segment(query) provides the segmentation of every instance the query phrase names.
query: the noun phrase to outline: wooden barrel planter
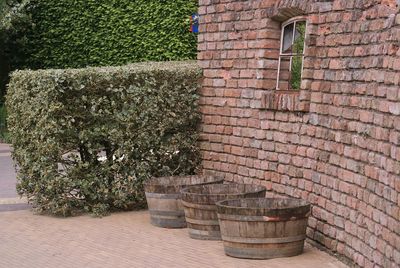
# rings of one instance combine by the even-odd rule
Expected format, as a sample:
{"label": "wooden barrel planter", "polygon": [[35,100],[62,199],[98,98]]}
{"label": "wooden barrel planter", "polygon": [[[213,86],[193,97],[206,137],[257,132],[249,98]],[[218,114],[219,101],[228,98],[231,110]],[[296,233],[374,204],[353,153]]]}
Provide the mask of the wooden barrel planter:
{"label": "wooden barrel planter", "polygon": [[258,185],[244,184],[214,184],[216,185],[194,186],[181,190],[182,196],[182,203],[184,207],[185,214],[187,225],[189,229],[189,236],[194,239],[213,240],[221,240],[221,235],[218,220],[216,202],[223,200],[251,197],[265,197],[266,192],[266,188]]}
{"label": "wooden barrel planter", "polygon": [[307,223],[310,212],[310,204],[304,200],[285,198],[259,198],[257,199],[246,199],[226,200],[217,203],[217,208],[222,238],[224,245],[225,253],[230,256],[234,257],[252,259],[268,259],[282,257],[288,257],[298,255],[303,252]]}
{"label": "wooden barrel planter", "polygon": [[191,176],[179,176],[152,178],[144,184],[146,198],[150,215],[151,223],[156,226],[166,228],[182,228],[186,227],[186,224],[183,207],[181,203],[181,196],[180,191],[187,186],[223,183],[223,179],[212,176],[195,175]]}

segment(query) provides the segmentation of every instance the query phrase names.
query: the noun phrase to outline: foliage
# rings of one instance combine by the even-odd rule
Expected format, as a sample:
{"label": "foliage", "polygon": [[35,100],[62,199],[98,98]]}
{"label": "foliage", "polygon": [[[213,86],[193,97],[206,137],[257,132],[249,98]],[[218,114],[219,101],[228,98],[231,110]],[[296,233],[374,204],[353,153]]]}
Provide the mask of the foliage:
{"label": "foliage", "polygon": [[296,28],[295,39],[293,45],[293,53],[302,56],[296,56],[292,57],[291,76],[290,85],[292,90],[293,89],[300,89],[301,85],[301,81],[303,64],[304,44],[305,40],[306,22],[297,22],[296,24]]}
{"label": "foliage", "polygon": [[303,59],[302,55],[301,57],[294,56],[292,59],[292,63],[291,80],[291,89],[299,90],[301,86],[302,69],[303,63]]}
{"label": "foliage", "polygon": [[0,104],[4,102],[3,98],[5,93],[6,85],[9,79],[8,75],[10,71],[26,65],[25,59],[29,58],[30,52],[30,48],[28,45],[28,37],[33,29],[31,19],[27,12],[27,4],[30,2],[26,0],[10,0],[6,1],[0,2],[0,79]]}
{"label": "foliage", "polygon": [[162,63],[135,64],[122,67],[27,71],[17,71],[12,74],[7,95],[8,121],[11,139],[14,149],[13,156],[19,168],[18,177],[18,190],[21,195],[26,195],[38,211],[67,216],[83,210],[96,214],[103,214],[115,209],[129,209],[144,205],[142,182],[152,176],[175,175],[194,173],[199,162],[196,127],[199,121],[197,106],[198,97],[196,93],[201,75],[200,70],[194,62],[166,62]]}
{"label": "foliage", "polygon": [[0,104],[0,142],[7,142],[8,140],[8,136],[6,120],[6,109],[4,105],[2,104]]}
{"label": "foliage", "polygon": [[5,63],[0,69],[0,91],[8,80],[8,71],[18,69],[69,68],[80,68],[90,66],[115,66],[134,62],[151,61],[163,61],[195,59],[197,50],[196,35],[189,32],[190,25],[189,16],[197,10],[197,0],[176,0],[172,1],[146,0],[7,0],[12,4],[12,8],[6,8],[6,15],[0,24],[0,62]]}
{"label": "foliage", "polygon": [[28,7],[35,29],[29,38],[30,56],[27,60],[26,67],[33,68],[55,68],[120,65],[133,62],[196,59],[196,35],[189,32],[190,25],[189,16],[197,10],[197,0],[177,0],[171,1],[149,0],[78,0],[74,1],[66,0],[31,0]]}

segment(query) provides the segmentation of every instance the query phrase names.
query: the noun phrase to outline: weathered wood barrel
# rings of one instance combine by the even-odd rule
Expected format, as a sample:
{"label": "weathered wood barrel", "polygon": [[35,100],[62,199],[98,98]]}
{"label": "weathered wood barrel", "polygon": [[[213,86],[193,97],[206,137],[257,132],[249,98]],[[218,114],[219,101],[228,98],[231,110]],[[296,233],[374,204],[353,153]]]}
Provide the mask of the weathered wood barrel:
{"label": "weathered wood barrel", "polygon": [[177,176],[153,178],[148,181],[144,184],[146,198],[150,215],[151,223],[156,226],[166,228],[182,228],[186,227],[186,224],[183,207],[181,203],[181,196],[180,191],[184,188],[191,185],[203,185],[208,184],[223,183],[223,179],[212,176],[196,175],[191,176]]}
{"label": "weathered wood barrel", "polygon": [[185,214],[187,225],[189,229],[189,236],[194,239],[213,240],[221,240],[221,235],[218,220],[216,202],[223,200],[249,197],[265,197],[266,192],[266,188],[258,185],[244,184],[214,184],[216,185],[192,186],[182,190],[182,203],[184,207]]}
{"label": "weathered wood barrel", "polygon": [[304,241],[306,237],[306,230],[308,218],[310,211],[310,204],[303,200],[287,198],[259,198],[257,199],[246,199],[226,200],[217,203],[217,208],[222,238],[226,255],[239,258],[258,259],[268,259],[282,257],[288,257],[298,255],[302,253],[304,248]]}

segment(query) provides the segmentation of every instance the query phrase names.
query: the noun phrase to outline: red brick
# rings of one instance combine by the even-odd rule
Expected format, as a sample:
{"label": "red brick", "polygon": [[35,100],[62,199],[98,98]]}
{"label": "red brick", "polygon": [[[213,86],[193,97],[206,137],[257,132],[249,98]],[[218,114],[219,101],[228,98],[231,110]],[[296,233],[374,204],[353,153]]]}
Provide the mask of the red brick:
{"label": "red brick", "polygon": [[[400,212],[392,204],[400,204],[400,166],[396,165],[400,156],[400,118],[399,90],[400,80],[400,49],[397,43],[400,37],[394,5],[395,1],[377,0],[355,4],[351,1],[320,2],[320,11],[307,1],[260,1],[244,2],[227,0],[222,2],[208,2],[211,14],[205,14],[201,22],[209,22],[199,35],[199,62],[205,72],[200,103],[203,117],[202,138],[209,145],[202,145],[204,161],[208,170],[223,174],[232,181],[258,183],[258,179],[265,179],[265,185],[276,193],[308,199],[317,208],[313,209],[314,222],[307,231],[308,235],[330,249],[338,252],[360,266],[389,265],[396,267],[400,265],[400,256],[388,246],[379,246],[378,254],[373,255],[373,248],[384,242],[392,245],[400,240],[400,234],[388,235],[388,226],[396,226],[392,218]],[[294,98],[283,92],[275,92],[280,36],[280,23],[265,18],[263,7],[279,6],[283,8],[291,8],[291,4],[304,9],[308,16],[309,29],[301,92]],[[223,158],[241,166],[240,172],[223,164]],[[365,238],[385,235],[381,242]],[[215,144],[221,141],[224,145],[223,150]],[[218,124],[231,129],[220,129]]]}

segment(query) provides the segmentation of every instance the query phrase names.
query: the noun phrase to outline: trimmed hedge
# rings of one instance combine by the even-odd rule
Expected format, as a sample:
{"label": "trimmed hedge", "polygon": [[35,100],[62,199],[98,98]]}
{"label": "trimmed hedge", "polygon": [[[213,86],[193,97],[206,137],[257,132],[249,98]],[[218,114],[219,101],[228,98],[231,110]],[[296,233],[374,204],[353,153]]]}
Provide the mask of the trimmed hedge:
{"label": "trimmed hedge", "polygon": [[197,11],[197,0],[176,0],[172,1],[148,0],[10,0],[6,1],[13,4],[13,8],[6,8],[4,19],[0,16],[0,68],[0,103],[8,78],[8,73],[16,69],[83,68],[89,66],[117,66],[134,62],[153,61],[167,61],[196,59],[197,47],[197,36],[189,31],[190,27],[190,16]]}
{"label": "trimmed hedge", "polygon": [[29,58],[26,59],[26,67],[31,68],[78,68],[90,66],[107,66],[146,61],[163,61],[195,59],[197,50],[197,36],[189,31],[190,27],[190,16],[197,11],[197,0],[176,0],[172,1],[146,0],[30,0],[27,10],[34,26],[31,33],[27,33],[27,46],[30,50]]}
{"label": "trimmed hedge", "polygon": [[8,124],[12,143],[14,147],[13,157],[18,165],[18,192],[22,195],[26,195],[38,211],[67,216],[82,211],[103,215],[114,209],[130,209],[143,206],[145,202],[143,188],[143,182],[151,176],[178,175],[195,173],[199,160],[197,144],[198,135],[196,129],[200,118],[197,92],[201,71],[194,62],[166,62],[164,63],[144,63],[118,67],[55,70],[17,71],[12,74],[6,100],[8,112]]}

